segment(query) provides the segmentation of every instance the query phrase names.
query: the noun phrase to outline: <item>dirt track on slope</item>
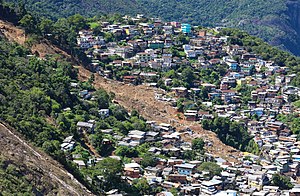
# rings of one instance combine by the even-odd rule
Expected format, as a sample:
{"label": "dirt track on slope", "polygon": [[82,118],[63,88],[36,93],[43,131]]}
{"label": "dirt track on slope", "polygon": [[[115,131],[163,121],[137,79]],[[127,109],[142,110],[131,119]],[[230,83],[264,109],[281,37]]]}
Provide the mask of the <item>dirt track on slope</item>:
{"label": "dirt track on slope", "polygon": [[[237,157],[239,153],[233,148],[222,143],[213,132],[204,130],[199,123],[186,121],[177,117],[178,112],[169,103],[165,102],[157,101],[155,98],[155,93],[160,92],[160,90],[156,88],[149,87],[144,85],[135,86],[126,84],[116,81],[108,79],[102,77],[97,74],[93,74],[95,75],[94,85],[97,89],[102,88],[108,92],[113,92],[115,95],[115,101],[130,111],[134,109],[138,111],[142,116],[148,120],[156,121],[159,123],[168,123],[177,128],[179,131],[187,128],[188,127],[192,129],[195,133],[195,134],[191,136],[185,135],[183,140],[190,141],[194,138],[200,137],[212,143],[213,146],[207,147],[208,152],[220,157],[224,158],[230,161],[236,161],[236,159],[232,157],[232,155]],[[80,66],[81,67],[77,67],[79,71],[79,80],[84,81],[88,80],[92,73]],[[182,116],[184,114],[179,114]]]}
{"label": "dirt track on slope", "polygon": [[[138,111],[142,116],[148,120],[153,120],[159,122],[170,123],[179,130],[189,127],[195,131],[195,135],[186,137],[183,138],[188,141],[196,137],[201,137],[210,141],[213,145],[207,148],[207,151],[217,156],[225,158],[230,161],[236,161],[236,159],[228,155],[238,156],[238,152],[234,153],[231,151],[236,151],[231,147],[227,146],[221,142],[213,132],[203,130],[199,124],[177,119],[177,111],[168,103],[156,101],[154,97],[155,93],[161,90],[142,85],[138,86],[127,85],[116,81],[106,79],[96,74],[94,84],[96,88],[102,88],[108,92],[112,92],[116,95],[115,100],[121,105],[131,112],[134,109]],[[74,65],[79,71],[79,80],[84,81],[88,80],[88,79],[92,73],[81,66],[68,54],[64,51],[45,40],[40,43],[36,44],[31,47],[31,50],[34,54],[35,50],[42,57],[48,54],[59,54]],[[3,34],[9,39],[18,43],[24,45],[26,39],[24,31],[10,24],[0,20],[0,27],[5,27]]]}

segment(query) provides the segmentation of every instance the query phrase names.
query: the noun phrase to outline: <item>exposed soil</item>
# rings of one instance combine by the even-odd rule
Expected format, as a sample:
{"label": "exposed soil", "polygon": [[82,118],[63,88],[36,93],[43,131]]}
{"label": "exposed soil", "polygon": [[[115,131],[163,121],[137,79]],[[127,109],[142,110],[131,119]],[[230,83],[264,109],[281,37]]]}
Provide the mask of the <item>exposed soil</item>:
{"label": "exposed soil", "polygon": [[19,136],[16,133],[12,128],[8,128],[5,124],[0,123],[0,145],[1,149],[0,153],[0,157],[4,158],[5,161],[11,162],[21,168],[26,168],[26,171],[24,171],[24,177],[31,182],[32,186],[38,188],[38,190],[43,190],[42,193],[44,195],[79,195],[77,196],[86,195],[93,195],[81,184],[56,161],[46,154],[39,150],[29,144]]}
{"label": "exposed soil", "polygon": [[[134,109],[138,111],[142,116],[148,120],[153,120],[159,123],[168,123],[177,128],[178,131],[186,129],[188,127],[196,133],[191,136],[186,135],[182,137],[185,139],[183,140],[190,141],[194,138],[200,137],[209,142],[213,145],[206,147],[208,152],[212,154],[226,159],[230,161],[236,161],[236,157],[238,156],[239,152],[233,148],[222,143],[218,138],[214,132],[204,130],[199,123],[195,122],[190,122],[183,119],[178,119],[178,114],[183,115],[177,112],[175,108],[170,105],[170,103],[155,100],[155,93],[159,93],[161,91],[159,89],[150,87],[143,85],[135,86],[104,78],[98,74],[94,74],[95,76],[94,85],[97,89],[102,88],[106,90],[107,92],[111,92],[115,94],[115,101],[130,111]],[[87,70],[80,66],[78,67],[79,73],[79,80],[84,81],[88,80],[93,73]]]}
{"label": "exposed soil", "polygon": [[[153,121],[168,123],[180,130],[190,127],[196,134],[192,136],[184,137],[185,140],[191,140],[192,138],[201,137],[211,142],[213,146],[207,147],[208,152],[220,157],[222,157],[230,161],[237,161],[233,156],[237,157],[239,153],[234,148],[227,146],[221,142],[213,132],[203,130],[201,126],[197,123],[193,123],[177,118],[177,112],[169,103],[157,101],[155,98],[155,93],[161,90],[143,85],[135,86],[107,79],[95,74],[94,86],[97,88],[102,88],[109,92],[112,92],[116,95],[114,100],[131,112],[134,109],[138,111],[142,116],[148,120],[155,120]],[[31,49],[34,53],[36,50],[38,54],[43,57],[47,54],[60,54],[69,61],[73,63],[74,67],[78,68],[79,72],[79,80],[84,81],[88,80],[92,73],[78,64],[72,57],[62,50],[57,47],[52,45],[47,41],[42,41],[41,43],[33,45]],[[1,25],[5,27],[4,34],[7,38],[17,42],[20,44],[24,44],[24,32],[10,24],[0,20],[0,29]]]}
{"label": "exposed soil", "polygon": [[25,33],[22,29],[16,28],[13,24],[0,20],[0,32],[4,34],[4,35],[9,41],[13,41],[18,43],[22,45],[26,44],[25,43],[26,38]]}

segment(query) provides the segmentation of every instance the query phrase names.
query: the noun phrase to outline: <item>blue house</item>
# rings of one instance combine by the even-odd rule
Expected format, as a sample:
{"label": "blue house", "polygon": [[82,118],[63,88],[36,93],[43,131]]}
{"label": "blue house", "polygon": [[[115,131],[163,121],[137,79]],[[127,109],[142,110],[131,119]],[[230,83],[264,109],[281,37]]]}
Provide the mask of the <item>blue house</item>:
{"label": "blue house", "polygon": [[292,158],[293,162],[300,162],[300,155],[293,155]]}
{"label": "blue house", "polygon": [[184,23],[182,24],[181,25],[181,31],[184,33],[191,33],[191,25],[189,24]]}
{"label": "blue house", "polygon": [[237,71],[239,67],[238,64],[238,62],[234,60],[230,59],[228,59],[227,62],[226,62],[230,69],[234,71]]}
{"label": "blue house", "polygon": [[181,175],[191,175],[196,167],[196,165],[191,164],[187,164],[187,163],[185,164],[179,164],[174,166],[177,170],[177,172]]}
{"label": "blue house", "polygon": [[221,94],[217,92],[212,92],[214,93],[208,93],[208,96],[210,100],[214,100],[216,98],[221,97]]}
{"label": "blue house", "polygon": [[250,111],[251,115],[255,115],[255,114],[259,117],[261,117],[264,113],[264,108],[256,108],[252,110],[251,109],[251,113]]}

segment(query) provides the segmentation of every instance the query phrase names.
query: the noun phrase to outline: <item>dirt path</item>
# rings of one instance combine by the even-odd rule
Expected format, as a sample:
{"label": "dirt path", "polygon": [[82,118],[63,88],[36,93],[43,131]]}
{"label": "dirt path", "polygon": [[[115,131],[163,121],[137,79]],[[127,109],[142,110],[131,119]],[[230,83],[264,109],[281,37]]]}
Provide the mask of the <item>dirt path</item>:
{"label": "dirt path", "polygon": [[[224,158],[230,161],[237,161],[233,156],[238,156],[239,152],[235,152],[234,153],[235,149],[222,143],[213,132],[204,130],[199,123],[184,121],[186,120],[179,120],[177,117],[177,113],[176,109],[172,107],[169,103],[165,102],[157,101],[155,98],[155,93],[160,92],[160,90],[156,88],[152,88],[144,85],[135,86],[121,83],[113,80],[107,79],[95,74],[94,86],[97,88],[102,88],[109,92],[113,92],[115,95],[115,100],[121,105],[131,112],[134,109],[138,111],[142,116],[148,120],[153,120],[159,123],[168,123],[177,128],[177,130],[182,130],[188,127],[192,129],[195,133],[193,136],[184,137],[185,140],[190,141],[194,138],[200,137],[212,143],[213,146],[207,147],[208,152],[220,157]],[[79,71],[79,78],[82,82],[88,80],[92,73],[82,67],[77,67]]]}
{"label": "dirt path", "polygon": [[97,151],[91,144],[90,140],[87,134],[85,133],[87,132],[83,132],[83,139],[84,143],[88,149],[90,153],[99,158],[101,157]]}
{"label": "dirt path", "polygon": [[[164,102],[156,101],[154,97],[156,92],[160,91],[159,89],[151,88],[143,85],[137,86],[128,85],[115,81],[106,79],[95,73],[95,80],[94,84],[96,88],[102,88],[109,92],[113,92],[116,96],[115,100],[129,111],[136,110],[145,118],[148,120],[153,120],[159,122],[170,123],[179,130],[191,126],[196,133],[193,137],[201,137],[210,141],[214,145],[208,148],[209,152],[217,156],[225,158],[230,161],[233,161],[237,160],[228,155],[238,156],[238,153],[231,153],[235,150],[231,147],[227,146],[220,141],[215,134],[209,131],[203,130],[199,124],[193,123],[178,119],[176,110],[169,104]],[[60,54],[67,60],[73,63],[79,71],[79,79],[82,81],[86,81],[90,77],[91,73],[78,64],[72,57],[62,50],[50,44],[47,40],[44,41],[31,47],[32,52],[37,51],[41,58],[47,54]],[[0,20],[0,29],[1,25],[5,27],[4,34],[7,38],[17,42],[20,44],[25,44],[25,39],[24,32],[10,24],[8,24]],[[186,138],[186,140],[190,140],[192,138]]]}

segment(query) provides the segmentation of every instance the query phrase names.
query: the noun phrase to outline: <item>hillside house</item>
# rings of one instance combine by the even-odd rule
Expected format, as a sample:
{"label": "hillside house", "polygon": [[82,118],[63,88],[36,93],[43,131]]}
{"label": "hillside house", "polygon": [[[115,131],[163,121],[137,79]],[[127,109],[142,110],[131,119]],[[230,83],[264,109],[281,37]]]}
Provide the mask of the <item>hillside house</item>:
{"label": "hillside house", "polygon": [[92,133],[94,132],[94,127],[95,129],[94,123],[90,122],[78,122],[77,125],[77,130],[81,132]]}
{"label": "hillside house", "polygon": [[105,118],[109,116],[109,111],[110,113],[109,109],[100,109],[99,111],[99,115],[103,118]]}
{"label": "hillside house", "polygon": [[198,119],[198,111],[196,110],[187,110],[184,114],[186,120],[189,121],[197,121]]}
{"label": "hillside house", "polygon": [[174,87],[170,89],[172,90],[170,91],[174,92],[176,97],[183,98],[188,94],[187,88],[183,87]]}
{"label": "hillside house", "polygon": [[218,191],[218,190],[222,189],[222,186],[223,182],[219,180],[213,179],[209,181],[203,181],[201,184],[201,190],[200,188],[201,193],[205,194],[212,195],[216,194]]}
{"label": "hillside house", "polygon": [[174,167],[179,174],[184,175],[190,176],[194,171],[196,169],[196,165],[186,163],[184,164],[180,164],[174,165]]}
{"label": "hillside house", "polygon": [[140,174],[142,170],[141,169],[140,165],[136,163],[128,163],[130,164],[125,164],[124,167],[124,175],[132,178],[140,178]]}
{"label": "hillside house", "polygon": [[245,176],[248,178],[248,185],[253,188],[255,188],[260,191],[261,189],[262,191],[263,186],[268,184],[269,183],[269,179],[266,174],[266,172],[261,171],[257,171],[252,174],[249,174]]}

